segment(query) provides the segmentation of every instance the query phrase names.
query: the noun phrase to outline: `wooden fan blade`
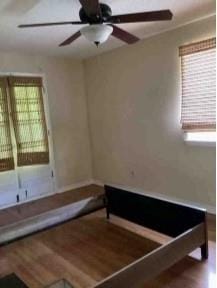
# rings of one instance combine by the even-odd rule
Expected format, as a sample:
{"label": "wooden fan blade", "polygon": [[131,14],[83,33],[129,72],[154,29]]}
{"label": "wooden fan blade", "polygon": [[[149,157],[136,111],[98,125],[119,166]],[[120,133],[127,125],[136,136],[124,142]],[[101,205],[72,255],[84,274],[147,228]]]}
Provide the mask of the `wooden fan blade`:
{"label": "wooden fan blade", "polygon": [[114,28],[113,29],[112,35],[117,38],[127,43],[128,44],[132,44],[138,42],[140,39],[139,38],[124,30],[114,25],[110,25]]}
{"label": "wooden fan blade", "polygon": [[31,28],[36,27],[51,26],[67,25],[78,25],[87,24],[79,21],[73,21],[75,22],[71,21],[72,22],[67,21],[69,22],[59,22],[43,23],[27,24],[23,24],[18,26],[18,28]]}
{"label": "wooden fan blade", "polygon": [[70,44],[74,41],[81,36],[81,32],[79,31],[77,32],[63,42],[58,46],[62,47],[60,46],[65,46]]}
{"label": "wooden fan blade", "polygon": [[111,17],[111,22],[114,23],[128,23],[139,22],[158,21],[171,20],[173,16],[173,15],[170,10],[162,10],[158,11],[155,11],[139,13],[129,14],[119,15],[115,15]]}
{"label": "wooden fan blade", "polygon": [[99,3],[99,0],[79,0],[79,1],[83,8],[86,14],[91,17],[92,16],[101,15],[101,11]]}

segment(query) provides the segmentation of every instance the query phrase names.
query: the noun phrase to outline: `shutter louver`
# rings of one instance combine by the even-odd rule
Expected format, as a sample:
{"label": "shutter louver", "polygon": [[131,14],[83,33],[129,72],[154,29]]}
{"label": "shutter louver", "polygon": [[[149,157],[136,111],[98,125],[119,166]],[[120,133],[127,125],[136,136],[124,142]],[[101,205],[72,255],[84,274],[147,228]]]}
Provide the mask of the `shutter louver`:
{"label": "shutter louver", "polygon": [[213,131],[216,127],[216,47],[216,38],[206,40],[180,47],[179,52],[181,57],[182,79],[182,102],[181,121],[183,130],[192,132],[197,131]]}
{"label": "shutter louver", "polygon": [[0,172],[11,170],[15,169],[14,168],[13,148],[12,145],[10,129],[10,124],[8,107],[7,98],[7,82],[6,78],[0,78]]}
{"label": "shutter louver", "polygon": [[9,83],[11,104],[12,112],[13,124],[15,132],[15,136],[17,144],[17,165],[20,166],[40,164],[49,164],[49,151],[47,131],[44,108],[43,102],[42,85],[42,78],[22,77],[9,77]]}

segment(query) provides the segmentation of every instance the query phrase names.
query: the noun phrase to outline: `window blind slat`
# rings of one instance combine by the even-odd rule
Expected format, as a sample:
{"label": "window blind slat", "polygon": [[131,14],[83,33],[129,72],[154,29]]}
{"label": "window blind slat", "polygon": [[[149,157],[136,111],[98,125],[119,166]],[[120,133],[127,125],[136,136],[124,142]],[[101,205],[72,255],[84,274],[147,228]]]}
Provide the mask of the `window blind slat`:
{"label": "window blind slat", "polygon": [[181,57],[182,79],[182,101],[181,118],[182,128],[186,131],[190,130],[193,131],[213,131],[216,127],[216,55],[216,42],[215,38],[210,39],[187,45],[180,47],[179,52]]}
{"label": "window blind slat", "polygon": [[43,102],[42,85],[42,78],[22,77],[9,77],[9,83],[11,102],[13,122],[15,133],[16,140],[17,144],[17,158],[18,166],[32,165],[37,164],[45,164],[49,163],[49,149],[48,142],[47,129],[44,108]]}
{"label": "window blind slat", "polygon": [[9,113],[8,109],[7,96],[7,82],[6,78],[0,78],[0,172],[6,171],[15,169],[14,168],[14,163],[13,150],[11,138],[10,127]]}

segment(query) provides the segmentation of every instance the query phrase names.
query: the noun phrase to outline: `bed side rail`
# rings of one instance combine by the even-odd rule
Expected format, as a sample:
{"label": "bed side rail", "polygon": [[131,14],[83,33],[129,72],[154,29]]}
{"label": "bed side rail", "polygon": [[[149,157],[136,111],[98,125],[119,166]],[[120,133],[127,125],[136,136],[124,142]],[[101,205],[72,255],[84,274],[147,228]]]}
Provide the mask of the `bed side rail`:
{"label": "bed side rail", "polygon": [[96,285],[94,288],[114,288],[127,287],[134,288],[141,287],[147,281],[156,276],[173,265],[174,264],[195,249],[203,244],[205,240],[204,229],[204,223],[202,223],[173,239],[169,242],[137,260],[131,264],[125,267],[121,270],[108,277]]}

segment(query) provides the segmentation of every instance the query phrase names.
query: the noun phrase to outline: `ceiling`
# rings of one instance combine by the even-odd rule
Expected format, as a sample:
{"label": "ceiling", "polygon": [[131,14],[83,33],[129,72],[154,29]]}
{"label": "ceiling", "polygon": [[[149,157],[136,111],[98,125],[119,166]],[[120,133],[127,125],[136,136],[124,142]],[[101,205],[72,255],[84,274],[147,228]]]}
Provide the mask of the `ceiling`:
{"label": "ceiling", "polygon": [[[87,58],[116,48],[126,44],[111,36],[107,42],[103,44],[98,48],[82,37],[67,47],[58,47],[59,44],[83,26],[65,26],[24,29],[18,29],[16,25],[21,24],[40,22],[73,21],[79,20],[78,13],[80,5],[78,0],[0,0],[0,50],[9,51],[19,51],[27,53],[35,53],[43,55],[51,55],[72,57],[81,58]],[[215,14],[215,0],[122,0],[102,0],[102,2],[110,5],[113,11],[113,15],[118,14],[141,12],[152,10],[170,9],[174,15],[173,21],[132,24],[122,24],[121,27],[141,38],[145,38],[149,36],[184,24],[210,15]]]}

